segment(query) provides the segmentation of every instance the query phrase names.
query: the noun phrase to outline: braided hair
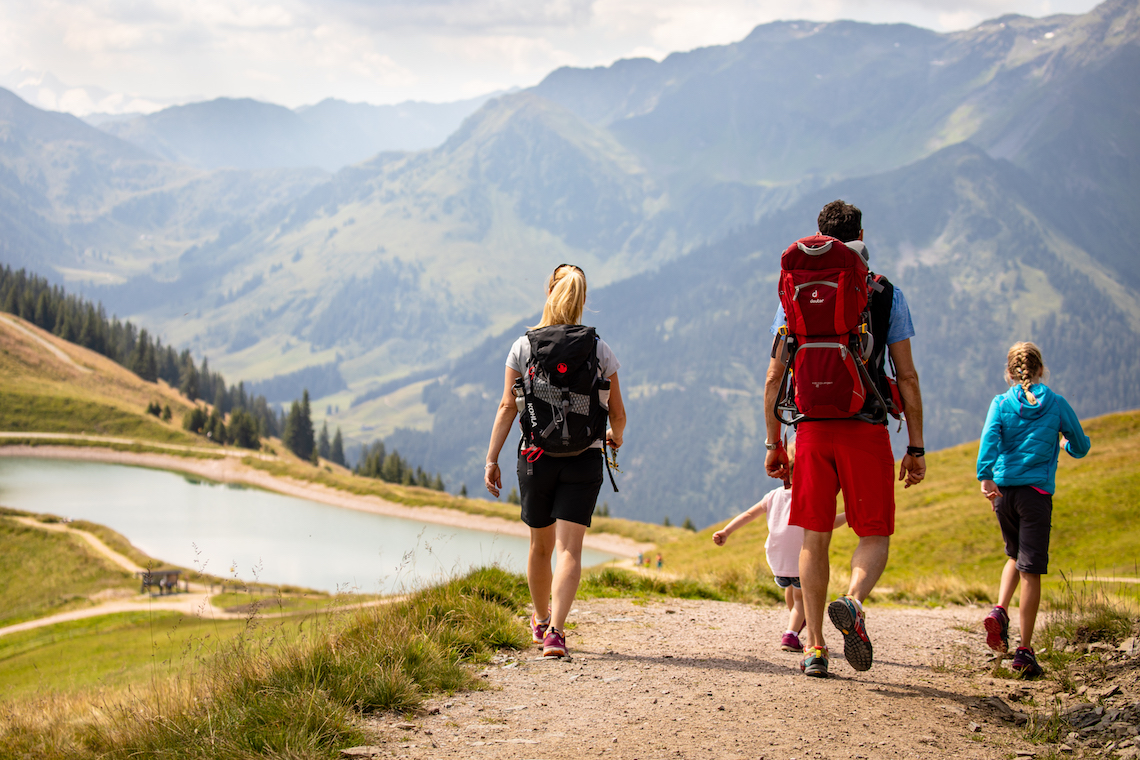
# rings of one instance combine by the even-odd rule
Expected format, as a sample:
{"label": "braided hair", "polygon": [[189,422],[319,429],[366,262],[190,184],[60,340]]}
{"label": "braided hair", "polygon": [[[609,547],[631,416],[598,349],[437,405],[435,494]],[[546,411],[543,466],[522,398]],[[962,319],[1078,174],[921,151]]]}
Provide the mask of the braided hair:
{"label": "braided hair", "polygon": [[1046,371],[1040,349],[1033,342],[1020,342],[1013,345],[1009,350],[1007,358],[1006,380],[1011,384],[1018,384],[1024,389],[1028,402],[1032,405],[1037,404],[1037,399],[1030,389],[1032,385],[1042,379]]}

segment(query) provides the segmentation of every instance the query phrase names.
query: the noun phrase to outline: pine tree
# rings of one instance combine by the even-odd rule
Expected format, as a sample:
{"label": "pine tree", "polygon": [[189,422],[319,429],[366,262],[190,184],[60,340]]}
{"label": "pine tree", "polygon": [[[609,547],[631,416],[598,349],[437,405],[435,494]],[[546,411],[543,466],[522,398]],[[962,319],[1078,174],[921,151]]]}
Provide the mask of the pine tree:
{"label": "pine tree", "polygon": [[404,468],[403,463],[397,451],[394,451],[385,457],[382,468],[380,473],[380,477],[387,482],[397,483],[402,482],[404,474]]}
{"label": "pine tree", "polygon": [[283,426],[282,441],[286,448],[299,456],[298,449],[298,435],[297,430],[299,429],[301,412],[299,402],[295,400],[292,404]]}
{"label": "pine tree", "polygon": [[320,457],[331,461],[331,450],[328,429],[327,420],[322,424],[322,429],[318,437],[317,450]]}
{"label": "pine tree", "polygon": [[181,381],[179,387],[180,393],[192,402],[199,398],[199,379],[197,370],[188,351],[184,351],[181,358],[182,369],[180,373]]}
{"label": "pine tree", "polygon": [[310,398],[308,390],[304,388],[301,405],[301,420],[299,434],[299,444],[302,448],[304,458],[310,457],[315,448],[315,436],[311,416]]}
{"label": "pine tree", "polygon": [[310,460],[316,451],[315,438],[310,415],[309,393],[305,389],[301,402],[294,401],[285,422],[283,440],[285,446],[297,456],[304,460]]}
{"label": "pine tree", "polygon": [[343,446],[343,441],[341,431],[338,426],[332,442],[329,456],[329,460],[341,466],[345,466],[346,463]]}

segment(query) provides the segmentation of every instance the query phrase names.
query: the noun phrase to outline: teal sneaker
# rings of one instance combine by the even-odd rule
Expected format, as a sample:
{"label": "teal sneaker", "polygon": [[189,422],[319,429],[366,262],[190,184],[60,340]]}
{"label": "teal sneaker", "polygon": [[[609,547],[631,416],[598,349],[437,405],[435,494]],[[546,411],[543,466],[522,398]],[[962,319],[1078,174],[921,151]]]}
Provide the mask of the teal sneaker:
{"label": "teal sneaker", "polygon": [[873,648],[866,631],[864,614],[851,598],[845,596],[832,602],[828,607],[828,614],[832,622],[844,636],[844,655],[851,666],[857,671],[866,671],[872,666],[873,656]]}
{"label": "teal sneaker", "polygon": [[826,647],[820,647],[809,647],[804,650],[805,656],[801,663],[801,669],[804,674],[810,677],[823,678],[828,678],[828,651]]}

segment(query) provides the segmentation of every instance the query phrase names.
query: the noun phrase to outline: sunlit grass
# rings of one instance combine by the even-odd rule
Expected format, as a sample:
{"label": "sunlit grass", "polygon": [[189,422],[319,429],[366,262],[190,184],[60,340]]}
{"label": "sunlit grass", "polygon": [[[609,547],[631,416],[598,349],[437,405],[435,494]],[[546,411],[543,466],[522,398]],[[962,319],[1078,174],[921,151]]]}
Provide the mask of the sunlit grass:
{"label": "sunlit grass", "polygon": [[76,536],[48,531],[22,525],[7,517],[0,516],[0,627],[91,604],[88,598],[101,592],[127,591],[138,586],[132,576],[95,553],[90,546]]}
{"label": "sunlit grass", "polygon": [[[977,442],[927,454],[928,474],[922,485],[908,489],[896,486],[896,534],[892,537],[890,560],[875,595],[881,600],[927,604],[966,603],[992,604],[1005,558],[1000,530],[989,503],[980,495],[975,470]],[[1126,412],[1087,420],[1084,425],[1093,445],[1089,456],[1077,461],[1063,454],[1058,471],[1050,552],[1051,573],[1044,578],[1046,591],[1062,589],[1061,569],[1072,577],[1086,575],[1140,577],[1140,540],[1132,525],[1134,505],[1140,502],[1140,412]],[[739,568],[761,568],[757,575],[766,574],[764,543],[768,531],[761,520],[734,533],[724,548],[713,545],[712,535],[723,523],[686,535],[663,547],[666,571],[697,579],[711,579]],[[858,538],[845,526],[835,531],[831,547],[832,593],[842,593],[849,572],[848,563]]]}
{"label": "sunlit grass", "polygon": [[416,709],[429,694],[479,686],[470,665],[487,659],[499,648],[522,648],[530,639],[519,615],[528,597],[524,578],[493,568],[479,570],[444,585],[414,593],[404,600],[338,615],[277,622],[241,621],[236,632],[178,642],[181,659],[169,659],[173,674],[158,672],[143,685],[71,696],[54,693],[0,705],[0,756],[16,758],[65,757],[84,758],[166,757],[170,758],[331,757],[337,749],[371,740],[358,717],[376,711],[404,712]]}

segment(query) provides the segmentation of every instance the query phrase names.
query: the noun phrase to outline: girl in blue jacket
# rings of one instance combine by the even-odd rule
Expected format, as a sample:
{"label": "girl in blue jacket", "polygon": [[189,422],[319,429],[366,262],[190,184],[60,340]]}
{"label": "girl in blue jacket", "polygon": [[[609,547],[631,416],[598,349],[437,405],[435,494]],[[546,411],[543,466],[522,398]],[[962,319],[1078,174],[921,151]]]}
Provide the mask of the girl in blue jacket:
{"label": "girl in blue jacket", "polygon": [[982,434],[977,467],[982,494],[989,499],[998,518],[1008,558],[1000,581],[999,602],[984,621],[988,646],[999,652],[1008,652],[1009,605],[1020,581],[1023,585],[1019,605],[1021,640],[1011,667],[1029,679],[1043,674],[1032,649],[1032,638],[1041,595],[1041,575],[1047,572],[1053,495],[1060,448],[1078,459],[1089,451],[1090,443],[1068,401],[1041,383],[1047,373],[1040,350],[1031,342],[1016,343],[1007,355],[1006,381],[1013,387],[992,400]]}

